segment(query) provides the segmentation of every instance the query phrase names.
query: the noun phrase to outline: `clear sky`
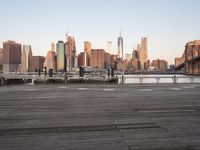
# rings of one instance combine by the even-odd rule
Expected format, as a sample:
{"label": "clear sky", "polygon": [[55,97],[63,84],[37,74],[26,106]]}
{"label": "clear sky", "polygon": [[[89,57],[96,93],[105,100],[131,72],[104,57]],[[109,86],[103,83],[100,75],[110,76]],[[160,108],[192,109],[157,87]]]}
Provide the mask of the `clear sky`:
{"label": "clear sky", "polygon": [[92,41],[92,48],[102,48],[106,49],[107,45],[107,41],[113,41],[113,50],[117,50],[117,39],[121,28],[124,41],[124,53],[131,53],[135,45],[140,42],[141,37],[148,37],[148,49],[149,59],[154,59],[158,58],[165,59],[170,63],[174,63],[174,58],[182,55],[186,43],[191,40],[200,39],[200,0],[0,0],[0,47],[2,47],[2,42],[8,40],[14,40],[19,43],[31,45],[33,50],[33,55],[45,55],[50,48],[51,41],[56,42],[59,40],[65,40],[65,33],[69,31],[71,35],[75,36],[77,48],[78,52],[83,51],[83,43],[85,40]]}

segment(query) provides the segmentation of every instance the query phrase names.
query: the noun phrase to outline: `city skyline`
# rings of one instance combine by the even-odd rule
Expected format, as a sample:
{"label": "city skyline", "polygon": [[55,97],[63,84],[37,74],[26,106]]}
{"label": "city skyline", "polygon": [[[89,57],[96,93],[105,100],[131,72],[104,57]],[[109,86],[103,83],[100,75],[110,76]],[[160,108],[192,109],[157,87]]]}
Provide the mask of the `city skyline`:
{"label": "city skyline", "polygon": [[148,37],[148,55],[151,60],[159,58],[167,60],[170,64],[174,63],[174,58],[181,55],[187,42],[193,40],[199,39],[200,29],[200,21],[196,18],[198,18],[199,11],[198,7],[200,3],[198,0],[189,1],[185,0],[166,1],[162,0],[152,0],[151,2],[143,0],[126,0],[122,2],[118,0],[103,1],[90,1],[92,0],[80,1],[76,0],[72,2],[70,1],[59,0],[57,1],[53,0],[49,1],[45,0],[41,1],[30,1],[28,2],[24,0],[15,1],[7,0],[0,0],[3,7],[2,7],[0,15],[1,23],[0,34],[0,48],[2,48],[2,42],[9,40],[13,40],[24,45],[31,45],[34,54],[45,56],[49,49],[49,45],[52,41],[55,43],[60,40],[66,41],[64,33],[70,32],[76,39],[77,53],[84,51],[84,41],[90,41],[94,49],[107,49],[107,42],[112,40],[113,51],[117,52],[117,39],[120,29],[122,29],[122,36],[124,40],[124,54],[129,53],[131,54],[134,47],[138,44],[141,37]]}

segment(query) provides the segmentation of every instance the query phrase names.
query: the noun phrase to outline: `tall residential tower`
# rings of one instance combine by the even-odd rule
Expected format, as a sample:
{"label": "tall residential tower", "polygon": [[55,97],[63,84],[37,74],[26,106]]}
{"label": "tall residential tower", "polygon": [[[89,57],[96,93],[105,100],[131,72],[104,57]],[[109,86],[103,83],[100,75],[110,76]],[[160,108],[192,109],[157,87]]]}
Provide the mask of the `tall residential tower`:
{"label": "tall residential tower", "polygon": [[147,62],[148,58],[148,51],[147,42],[147,38],[145,37],[144,36],[141,40],[141,44],[138,49],[139,55],[140,60],[142,69],[144,69],[144,63]]}
{"label": "tall residential tower", "polygon": [[66,69],[66,56],[65,45],[63,41],[58,41],[57,45],[56,43],[57,58],[57,70],[60,71],[65,71]]}
{"label": "tall residential tower", "polygon": [[23,45],[22,53],[21,62],[21,72],[29,72],[30,70],[30,57],[32,57],[32,50],[31,45]]}
{"label": "tall residential tower", "polygon": [[78,64],[77,63],[77,56],[76,52],[77,53],[76,49],[75,38],[66,34],[66,45],[65,43],[66,51],[66,71],[70,72],[71,70],[72,72],[72,69],[76,68]]}

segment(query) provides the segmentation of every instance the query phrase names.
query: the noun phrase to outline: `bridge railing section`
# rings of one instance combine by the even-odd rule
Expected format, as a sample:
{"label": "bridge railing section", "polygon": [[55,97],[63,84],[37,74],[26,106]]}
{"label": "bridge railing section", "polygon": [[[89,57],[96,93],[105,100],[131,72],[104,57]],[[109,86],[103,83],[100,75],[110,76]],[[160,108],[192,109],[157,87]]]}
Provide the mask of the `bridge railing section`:
{"label": "bridge railing section", "polygon": [[156,84],[167,83],[174,83],[172,84],[181,83],[200,83],[200,76],[193,76],[177,75],[133,75],[125,76],[127,75],[123,75],[118,77],[119,78],[118,83],[121,84],[145,84],[152,83]]}

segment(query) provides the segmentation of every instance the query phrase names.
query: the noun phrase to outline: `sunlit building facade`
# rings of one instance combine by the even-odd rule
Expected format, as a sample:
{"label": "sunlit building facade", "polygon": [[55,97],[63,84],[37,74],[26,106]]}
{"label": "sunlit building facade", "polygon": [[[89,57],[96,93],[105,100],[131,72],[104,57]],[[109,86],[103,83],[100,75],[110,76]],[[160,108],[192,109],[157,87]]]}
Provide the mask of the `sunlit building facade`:
{"label": "sunlit building facade", "polygon": [[77,53],[76,49],[75,38],[66,34],[66,39],[67,41],[65,45],[67,46],[65,46],[66,48],[66,71],[70,72],[70,70],[71,72],[73,68],[74,69],[78,67],[77,64],[77,56],[76,52]]}
{"label": "sunlit building facade", "polygon": [[22,53],[21,60],[21,72],[29,72],[30,70],[30,57],[32,57],[32,50],[31,45],[23,45]]}
{"label": "sunlit building facade", "polygon": [[108,41],[107,44],[107,52],[111,54],[111,55],[114,54],[113,50],[112,41]]}
{"label": "sunlit building facade", "polygon": [[[131,67],[133,71],[139,71],[141,68],[141,66],[139,58],[139,54],[138,50],[135,50],[135,48],[132,53]],[[138,45],[137,48],[138,49],[140,48],[140,45]]]}
{"label": "sunlit building facade", "polygon": [[104,65],[105,61],[104,63],[105,57],[105,50],[101,49],[93,49],[91,50],[90,61],[90,66],[93,67],[100,68],[104,68]]}
{"label": "sunlit building facade", "polygon": [[78,56],[78,66],[80,67],[84,67],[82,66],[86,67],[89,66],[89,54],[86,52],[81,52]]}
{"label": "sunlit building facade", "polygon": [[55,49],[55,45],[53,42],[51,45],[51,49],[52,50],[48,51],[46,58],[45,57],[44,67],[46,67],[48,73],[49,69],[52,69],[55,73],[56,69],[56,61],[55,57],[56,59]]}
{"label": "sunlit building facade", "polygon": [[154,70],[164,71],[168,69],[168,62],[164,60],[156,59],[157,60],[152,60],[151,67],[155,69]]}
{"label": "sunlit building facade", "polygon": [[91,50],[92,46],[91,48],[91,42],[87,41],[84,41],[84,52],[87,52],[90,56]]}
{"label": "sunlit building facade", "polygon": [[65,45],[63,41],[58,41],[58,43],[56,45],[57,59],[57,70],[60,71],[65,71],[66,69],[66,54]]}
{"label": "sunlit building facade", "polygon": [[147,42],[147,38],[145,37],[144,36],[141,40],[141,45],[138,45],[138,49],[139,55],[140,60],[142,69],[144,69],[144,63],[147,62],[148,58],[148,51]]}

